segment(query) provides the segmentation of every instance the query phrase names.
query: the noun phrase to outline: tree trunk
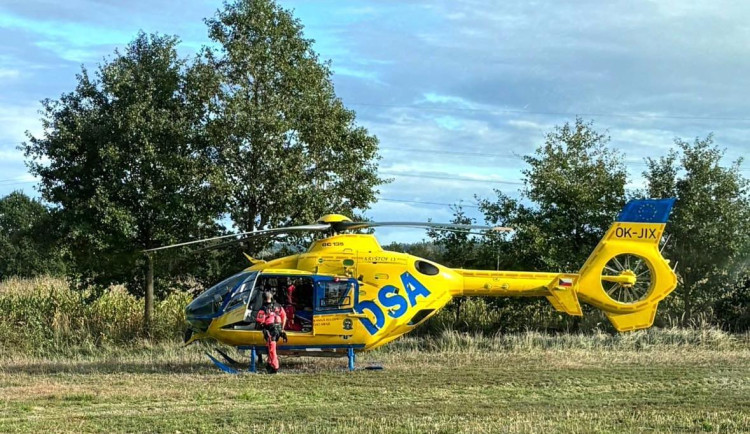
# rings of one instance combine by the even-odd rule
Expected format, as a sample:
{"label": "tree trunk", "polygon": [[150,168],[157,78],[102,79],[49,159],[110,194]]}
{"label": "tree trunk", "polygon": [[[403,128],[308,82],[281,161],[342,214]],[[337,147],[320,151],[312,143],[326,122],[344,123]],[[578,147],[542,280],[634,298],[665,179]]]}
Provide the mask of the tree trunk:
{"label": "tree trunk", "polygon": [[145,295],[144,328],[145,333],[150,335],[153,314],[154,294],[154,278],[153,259],[151,254],[146,254],[147,262]]}
{"label": "tree trunk", "polygon": [[692,309],[693,311],[691,292],[692,288],[685,283],[684,300],[684,305],[685,309],[683,322],[682,326],[688,326],[692,318]]}

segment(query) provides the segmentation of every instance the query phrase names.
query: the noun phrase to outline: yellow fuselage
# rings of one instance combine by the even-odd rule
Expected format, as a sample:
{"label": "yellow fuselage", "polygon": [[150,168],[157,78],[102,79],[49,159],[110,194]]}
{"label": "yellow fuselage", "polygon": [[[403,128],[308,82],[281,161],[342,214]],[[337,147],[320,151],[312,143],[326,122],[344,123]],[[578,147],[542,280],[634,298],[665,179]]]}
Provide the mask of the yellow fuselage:
{"label": "yellow fuselage", "polygon": [[[556,309],[574,315],[582,315],[579,299],[604,310],[619,331],[650,327],[658,301],[674,289],[676,278],[656,248],[665,224],[651,223],[615,223],[578,274],[493,271],[453,269],[407,254],[383,250],[372,234],[340,234],[314,242],[307,252],[254,265],[246,270],[269,274],[296,276],[337,276],[357,283],[357,290],[349,308],[331,312],[314,312],[311,332],[288,332],[288,342],[280,345],[281,349],[301,350],[323,348],[333,349],[351,347],[361,350],[376,348],[405,334],[433,315],[456,296],[531,296],[546,297]],[[622,251],[634,252],[650,261],[647,265],[655,277],[647,298],[637,303],[619,303],[607,296],[600,282],[600,272],[611,257]],[[212,320],[208,329],[197,338],[209,336],[229,345],[242,347],[265,345],[261,331],[232,328],[232,324],[240,323],[246,315],[245,308],[235,308]],[[643,240],[633,237],[645,229],[653,236]],[[628,282],[634,278],[626,273],[611,279]]]}

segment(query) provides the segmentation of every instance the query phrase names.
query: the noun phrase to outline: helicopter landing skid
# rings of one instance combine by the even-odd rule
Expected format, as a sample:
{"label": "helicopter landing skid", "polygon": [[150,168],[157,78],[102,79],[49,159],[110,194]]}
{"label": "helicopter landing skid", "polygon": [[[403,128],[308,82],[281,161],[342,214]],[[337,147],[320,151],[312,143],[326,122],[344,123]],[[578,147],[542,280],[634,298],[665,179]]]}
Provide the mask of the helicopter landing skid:
{"label": "helicopter landing skid", "polygon": [[205,353],[212,362],[220,369],[226,373],[231,374],[238,374],[239,372],[238,370],[221,362],[207,352],[205,352]]}
{"label": "helicopter landing skid", "polygon": [[232,366],[237,367],[241,365],[241,363],[236,360],[232,358],[225,352],[218,348],[214,349]]}
{"label": "helicopter landing skid", "polygon": [[[220,349],[216,348],[217,353],[226,361],[224,362],[219,360],[208,352],[205,353],[212,363],[225,373],[234,374],[238,374],[240,369],[246,369],[251,373],[256,373],[258,365],[262,364],[262,355],[266,348],[252,346],[240,349],[250,349],[250,361],[249,366],[239,362],[231,357]],[[346,347],[346,356],[348,360],[348,371],[355,371],[355,365],[356,355],[353,347]],[[383,370],[382,366],[367,366],[365,370]],[[303,355],[312,356],[311,352]],[[321,352],[318,356],[323,356]],[[292,355],[300,355],[295,353]]]}
{"label": "helicopter landing skid", "polygon": [[[344,355],[348,358],[348,369],[350,372],[355,370],[356,353],[354,346],[342,346],[336,348],[346,350],[346,353],[338,352],[327,352],[317,347],[312,348],[306,347],[282,347],[279,349],[282,354],[294,356],[321,357],[338,357]],[[249,372],[253,373],[257,373],[256,355],[259,361],[263,353],[267,351],[265,347],[246,346],[244,347],[238,347],[242,350],[250,350],[250,361]]]}

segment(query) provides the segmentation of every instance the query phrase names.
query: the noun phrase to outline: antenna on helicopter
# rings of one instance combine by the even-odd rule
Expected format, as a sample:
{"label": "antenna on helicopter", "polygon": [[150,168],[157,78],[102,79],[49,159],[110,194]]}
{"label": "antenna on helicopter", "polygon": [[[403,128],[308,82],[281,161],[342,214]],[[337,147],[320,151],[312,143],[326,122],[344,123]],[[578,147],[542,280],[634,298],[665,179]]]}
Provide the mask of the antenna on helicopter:
{"label": "antenna on helicopter", "polygon": [[665,239],[663,239],[661,248],[659,250],[660,253],[663,253],[664,248],[665,249],[669,242],[671,237],[671,233],[670,235],[669,233]]}

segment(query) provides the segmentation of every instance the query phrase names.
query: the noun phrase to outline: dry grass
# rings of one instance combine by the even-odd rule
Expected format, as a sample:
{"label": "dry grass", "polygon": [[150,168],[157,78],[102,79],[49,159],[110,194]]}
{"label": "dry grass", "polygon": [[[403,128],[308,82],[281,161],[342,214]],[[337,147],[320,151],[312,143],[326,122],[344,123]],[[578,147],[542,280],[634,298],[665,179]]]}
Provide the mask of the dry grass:
{"label": "dry grass", "polygon": [[[199,345],[184,349],[176,344],[149,345],[146,341],[129,348],[105,348],[102,353],[69,359],[55,354],[50,359],[17,355],[0,359],[0,432],[74,431],[139,432],[255,432],[263,428],[276,432],[521,432],[705,431],[742,432],[750,430],[750,347],[746,339],[707,330],[707,337],[675,330],[653,331],[628,338],[542,335],[532,333],[490,338],[470,337],[449,333],[431,340],[402,339],[380,351],[360,355],[359,367],[377,363],[386,367],[384,371],[345,372],[345,359],[283,359],[281,375],[225,375],[209,364]],[[268,394],[269,387],[279,390],[276,396]]]}
{"label": "dry grass", "polygon": [[57,353],[72,357],[82,353],[95,352],[107,345],[130,345],[146,337],[163,341],[180,339],[185,325],[183,309],[190,299],[190,295],[183,293],[174,293],[156,303],[153,326],[148,337],[143,330],[143,300],[131,295],[121,286],[114,286],[101,293],[89,289],[80,291],[72,290],[65,280],[46,277],[31,279],[9,279],[0,283],[0,331],[0,352],[34,355]]}
{"label": "dry grass", "polygon": [[42,276],[31,278],[23,278],[11,277],[4,280],[0,281],[0,296],[21,295],[27,295],[34,291],[63,291],[68,290],[69,286],[64,279],[47,276]]}

